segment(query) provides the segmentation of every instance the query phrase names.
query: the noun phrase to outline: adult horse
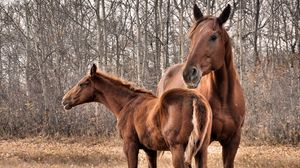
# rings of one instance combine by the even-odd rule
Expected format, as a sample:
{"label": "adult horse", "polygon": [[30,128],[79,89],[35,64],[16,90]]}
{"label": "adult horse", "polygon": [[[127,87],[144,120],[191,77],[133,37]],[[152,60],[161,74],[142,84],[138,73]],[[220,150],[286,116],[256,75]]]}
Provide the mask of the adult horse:
{"label": "adult horse", "polygon": [[[188,56],[186,62],[182,64],[177,64],[167,69],[160,81],[158,85],[158,95],[162,95],[167,90],[175,88],[197,88],[198,92],[204,95],[208,100],[211,106],[213,113],[213,124],[212,128],[211,141],[219,141],[222,146],[222,154],[224,167],[229,168],[234,167],[234,159],[238,149],[241,137],[241,130],[245,116],[245,103],[242,89],[239,82],[238,76],[235,70],[233,59],[232,48],[228,34],[222,25],[226,22],[230,14],[230,4],[225,8],[219,17],[207,16],[203,16],[197,5],[194,5],[194,15],[195,21],[190,31],[189,36],[191,40],[191,43]],[[205,150],[201,153],[204,154]]]}
{"label": "adult horse", "polygon": [[85,76],[70,90],[64,95],[62,103],[67,110],[82,103],[95,102],[99,102],[103,104],[114,113],[118,122],[117,126],[121,137],[124,141],[123,148],[127,158],[129,168],[133,168],[137,167],[139,149],[143,149],[146,153],[148,158],[149,167],[156,167],[156,162],[157,150],[171,150],[173,166],[177,168],[190,167],[192,158],[196,155],[199,150],[208,147],[211,129],[212,115],[211,109],[207,100],[198,93],[187,89],[173,89],[166,92],[159,98],[155,96],[149,91],[139,89],[116,78],[97,71],[96,65],[93,65],[89,74]]}

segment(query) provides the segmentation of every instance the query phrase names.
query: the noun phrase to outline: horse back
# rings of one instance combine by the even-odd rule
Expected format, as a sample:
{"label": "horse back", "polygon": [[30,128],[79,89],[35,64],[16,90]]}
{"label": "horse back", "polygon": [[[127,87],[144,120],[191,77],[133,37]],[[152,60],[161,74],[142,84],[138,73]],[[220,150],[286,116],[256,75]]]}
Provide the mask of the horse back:
{"label": "horse back", "polygon": [[186,87],[183,80],[182,76],[183,68],[184,65],[182,64],[175,64],[167,69],[160,80],[157,87],[157,95],[160,96],[166,91],[175,88],[184,88]]}

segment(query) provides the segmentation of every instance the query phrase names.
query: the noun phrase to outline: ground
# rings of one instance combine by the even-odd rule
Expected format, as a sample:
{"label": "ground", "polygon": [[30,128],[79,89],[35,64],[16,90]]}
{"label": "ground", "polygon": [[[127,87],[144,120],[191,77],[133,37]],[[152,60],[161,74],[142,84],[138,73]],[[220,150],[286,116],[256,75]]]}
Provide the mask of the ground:
{"label": "ground", "polygon": [[[41,137],[21,139],[16,139],[0,140],[0,167],[15,168],[15,167],[30,168],[35,167],[39,168],[56,167],[60,167],[64,168],[69,167],[77,168],[86,167],[113,168],[119,168],[128,167],[122,149],[122,141],[117,137],[103,138],[49,138]],[[283,167],[290,168],[300,168],[300,146],[282,145],[246,145],[246,143],[242,143],[239,149],[236,159],[235,164],[237,168],[252,168],[256,167],[267,168],[279,168]],[[217,143],[212,143],[209,148],[209,156],[208,167],[213,167],[215,168],[222,167],[221,154],[221,146]],[[171,156],[169,152],[166,152],[161,159],[158,160],[158,166],[163,168],[166,167],[171,167]],[[139,167],[147,167],[144,151],[140,151],[139,160]]]}

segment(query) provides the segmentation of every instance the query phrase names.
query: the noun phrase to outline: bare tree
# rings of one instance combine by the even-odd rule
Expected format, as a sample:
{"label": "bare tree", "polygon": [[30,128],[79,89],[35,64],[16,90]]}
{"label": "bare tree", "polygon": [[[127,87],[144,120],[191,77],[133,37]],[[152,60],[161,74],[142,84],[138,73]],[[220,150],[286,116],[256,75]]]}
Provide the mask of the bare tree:
{"label": "bare tree", "polygon": [[256,0],[256,5],[255,18],[254,16],[255,20],[254,25],[255,25],[254,32],[254,51],[256,62],[260,62],[258,50],[257,46],[258,44],[257,45],[258,41],[257,43],[258,39],[258,30],[259,24],[260,8],[260,0]]}
{"label": "bare tree", "polygon": [[[111,131],[115,122],[102,106],[94,105],[88,105],[76,108],[68,113],[63,113],[60,103],[64,90],[73,85],[75,81],[85,73],[92,62],[97,61],[101,66],[103,71],[114,73],[128,80],[137,82],[141,86],[154,91],[163,71],[173,64],[183,61],[189,47],[188,31],[193,23],[192,16],[192,7],[196,2],[206,14],[217,15],[229,2],[232,6],[232,11],[229,22],[224,26],[229,33],[235,52],[235,59],[240,76],[247,99],[248,109],[248,116],[245,122],[245,135],[250,138],[257,138],[275,140],[282,142],[299,142],[299,107],[296,103],[300,101],[299,66],[299,53],[300,47],[299,24],[299,0],[278,0],[232,1],[207,0],[203,1],[166,0],[140,0],[136,1],[128,0],[79,0],[62,1],[58,0],[26,0],[4,4],[0,1],[0,115],[0,135],[7,135],[20,136],[45,134],[50,135],[56,134],[73,135],[98,135]],[[257,125],[257,127],[251,127],[251,123]],[[277,111],[284,111],[285,115]]]}
{"label": "bare tree", "polygon": [[142,70],[141,64],[142,66],[141,57],[141,28],[139,14],[139,10],[140,6],[139,5],[139,1],[136,1],[135,13],[136,15],[136,27],[137,31],[136,40],[137,38],[136,43],[136,50],[137,66],[137,83],[140,85],[142,85],[141,78],[141,68]]}

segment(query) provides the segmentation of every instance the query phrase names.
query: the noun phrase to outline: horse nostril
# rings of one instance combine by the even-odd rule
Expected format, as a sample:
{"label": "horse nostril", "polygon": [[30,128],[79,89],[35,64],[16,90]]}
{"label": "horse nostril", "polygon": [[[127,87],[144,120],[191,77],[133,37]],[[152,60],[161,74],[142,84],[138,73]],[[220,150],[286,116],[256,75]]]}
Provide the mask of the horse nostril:
{"label": "horse nostril", "polygon": [[197,72],[198,72],[196,68],[194,67],[192,67],[191,74],[193,76],[197,76]]}
{"label": "horse nostril", "polygon": [[183,71],[183,75],[184,81],[188,83],[192,82],[192,83],[198,80],[199,76],[199,75],[201,71],[200,71],[196,68],[198,67],[192,66],[187,68]]}
{"label": "horse nostril", "polygon": [[198,71],[196,67],[192,67],[190,71],[190,81],[194,81],[198,76],[199,72],[198,74]]}
{"label": "horse nostril", "polygon": [[65,99],[62,100],[62,105],[64,106],[68,104],[69,104],[70,101],[69,101]]}

